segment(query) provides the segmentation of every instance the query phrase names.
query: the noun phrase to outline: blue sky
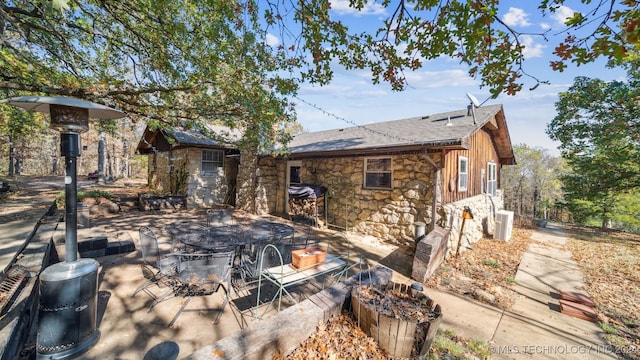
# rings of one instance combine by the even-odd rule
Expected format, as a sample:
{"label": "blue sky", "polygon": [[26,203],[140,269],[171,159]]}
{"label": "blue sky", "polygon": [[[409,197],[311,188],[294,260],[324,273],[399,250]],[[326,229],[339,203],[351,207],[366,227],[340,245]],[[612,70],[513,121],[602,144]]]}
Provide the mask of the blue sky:
{"label": "blue sky", "polygon": [[[411,87],[402,92],[393,92],[387,83],[372,85],[367,71],[344,70],[338,66],[334,67],[335,77],[330,85],[320,87],[306,84],[300,89],[296,108],[298,120],[308,132],[347,127],[357,124],[364,125],[368,123],[420,116],[465,108],[470,103],[464,93],[472,93],[481,103],[491,96],[487,88],[480,88],[480,82],[469,77],[465,66],[449,58],[441,58],[429,62],[419,71],[408,74],[408,81]],[[530,74],[542,80],[550,81],[549,85],[541,85],[534,91],[528,90],[535,82],[525,83],[524,89],[516,96],[501,95],[496,99],[490,99],[485,104],[503,104],[513,145],[522,143],[551,150],[557,155],[557,143],[552,142],[545,133],[546,126],[555,116],[554,104],[558,98],[558,93],[568,89],[576,76],[587,76],[604,80],[623,80],[625,74],[623,70],[606,68],[604,60],[596,63],[578,67],[570,65],[563,73],[553,72],[549,66],[549,60],[556,60],[552,53],[555,46],[565,35],[563,21],[575,11],[586,12],[587,8],[577,0],[569,0],[552,16],[543,17],[537,8],[539,0],[524,1],[501,1],[499,17],[504,22],[519,31],[529,33],[541,33],[548,30],[547,42],[541,37],[529,36],[520,39],[526,44],[524,68]],[[361,27],[373,24],[377,26],[389,11],[373,3],[368,4],[363,13],[354,13],[348,8],[346,0],[333,0],[332,5],[332,16],[340,17],[345,23]],[[275,44],[279,40],[273,36],[270,41]]]}

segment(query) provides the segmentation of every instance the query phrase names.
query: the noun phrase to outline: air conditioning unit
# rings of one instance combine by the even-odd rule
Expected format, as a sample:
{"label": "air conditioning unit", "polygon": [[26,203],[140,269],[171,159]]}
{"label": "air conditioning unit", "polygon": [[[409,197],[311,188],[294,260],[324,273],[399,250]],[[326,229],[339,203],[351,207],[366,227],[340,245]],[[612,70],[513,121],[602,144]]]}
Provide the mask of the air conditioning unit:
{"label": "air conditioning unit", "polygon": [[501,210],[496,213],[496,221],[494,234],[494,238],[499,240],[508,241],[510,240],[512,234],[513,220],[514,215],[513,211]]}

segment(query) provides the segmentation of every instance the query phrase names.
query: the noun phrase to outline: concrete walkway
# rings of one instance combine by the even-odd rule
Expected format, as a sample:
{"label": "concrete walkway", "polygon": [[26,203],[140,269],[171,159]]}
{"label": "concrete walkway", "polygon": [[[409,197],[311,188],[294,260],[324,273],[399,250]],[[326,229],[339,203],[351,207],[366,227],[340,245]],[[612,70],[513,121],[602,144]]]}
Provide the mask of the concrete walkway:
{"label": "concrete walkway", "polygon": [[617,359],[603,338],[604,333],[596,324],[560,313],[559,304],[559,290],[584,292],[582,274],[565,246],[567,239],[561,227],[556,225],[550,225],[546,228],[537,229],[532,236],[533,242],[523,257],[515,278],[518,296],[511,310],[503,310],[460,296],[427,288],[428,295],[441,305],[444,314],[441,328],[453,329],[456,334],[469,338],[488,341],[492,359],[528,359],[532,358],[557,359]]}
{"label": "concrete walkway", "polygon": [[36,231],[40,221],[47,212],[54,198],[45,197],[37,195],[31,195],[29,196],[19,196],[18,198],[1,203],[0,214],[0,270],[3,274],[12,263],[16,255],[21,252],[30,237]]}

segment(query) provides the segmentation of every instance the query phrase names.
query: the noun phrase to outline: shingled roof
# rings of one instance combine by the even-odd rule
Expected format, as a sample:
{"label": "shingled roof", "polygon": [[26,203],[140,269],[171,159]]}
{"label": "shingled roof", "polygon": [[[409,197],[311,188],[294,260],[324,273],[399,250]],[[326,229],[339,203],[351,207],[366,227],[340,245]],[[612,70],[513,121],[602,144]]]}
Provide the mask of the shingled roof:
{"label": "shingled roof", "polygon": [[306,133],[296,135],[288,147],[292,156],[296,157],[315,156],[330,153],[334,154],[345,153],[363,153],[417,149],[468,149],[468,140],[471,135],[482,128],[493,133],[499,157],[507,163],[514,158],[503,110],[502,105],[490,105],[480,107],[475,109],[475,124],[473,114],[467,109],[425,116],[376,123],[339,129]]}
{"label": "shingled roof", "polygon": [[238,130],[234,130],[224,126],[212,125],[207,125],[208,132],[216,135],[216,138],[209,137],[199,130],[191,129],[171,128],[157,129],[153,131],[148,128],[146,128],[138,145],[137,152],[141,154],[148,154],[154,151],[152,144],[156,144],[162,148],[159,150],[167,150],[168,143],[164,146],[155,142],[160,133],[166,140],[161,142],[164,144],[168,140],[172,141],[173,147],[209,147],[229,149],[237,149],[237,141],[241,139],[241,132]]}
{"label": "shingled roof", "polygon": [[[482,128],[492,135],[501,164],[516,164],[502,105],[489,105],[475,108],[475,120],[469,108],[443,113],[330,130],[297,134],[288,145],[290,157],[295,158],[322,156],[384,153],[430,149],[469,149],[469,137]],[[164,136],[175,140],[175,146],[183,147],[190,146],[215,147],[233,149],[237,140],[241,139],[241,132],[222,126],[209,125],[209,130],[225,141],[213,139],[196,130],[165,129],[161,131]],[[147,129],[138,147],[138,153],[150,153],[152,149],[150,145],[160,131],[151,132]]]}

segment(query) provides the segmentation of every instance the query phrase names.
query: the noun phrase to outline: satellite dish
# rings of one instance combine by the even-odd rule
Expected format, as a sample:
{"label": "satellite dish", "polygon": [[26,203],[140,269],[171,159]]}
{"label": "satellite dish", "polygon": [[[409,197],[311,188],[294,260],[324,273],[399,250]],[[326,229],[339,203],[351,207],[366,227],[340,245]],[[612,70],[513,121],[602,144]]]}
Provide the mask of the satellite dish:
{"label": "satellite dish", "polygon": [[467,97],[475,107],[480,107],[480,105],[481,105],[476,97],[471,94],[467,92],[466,95]]}

